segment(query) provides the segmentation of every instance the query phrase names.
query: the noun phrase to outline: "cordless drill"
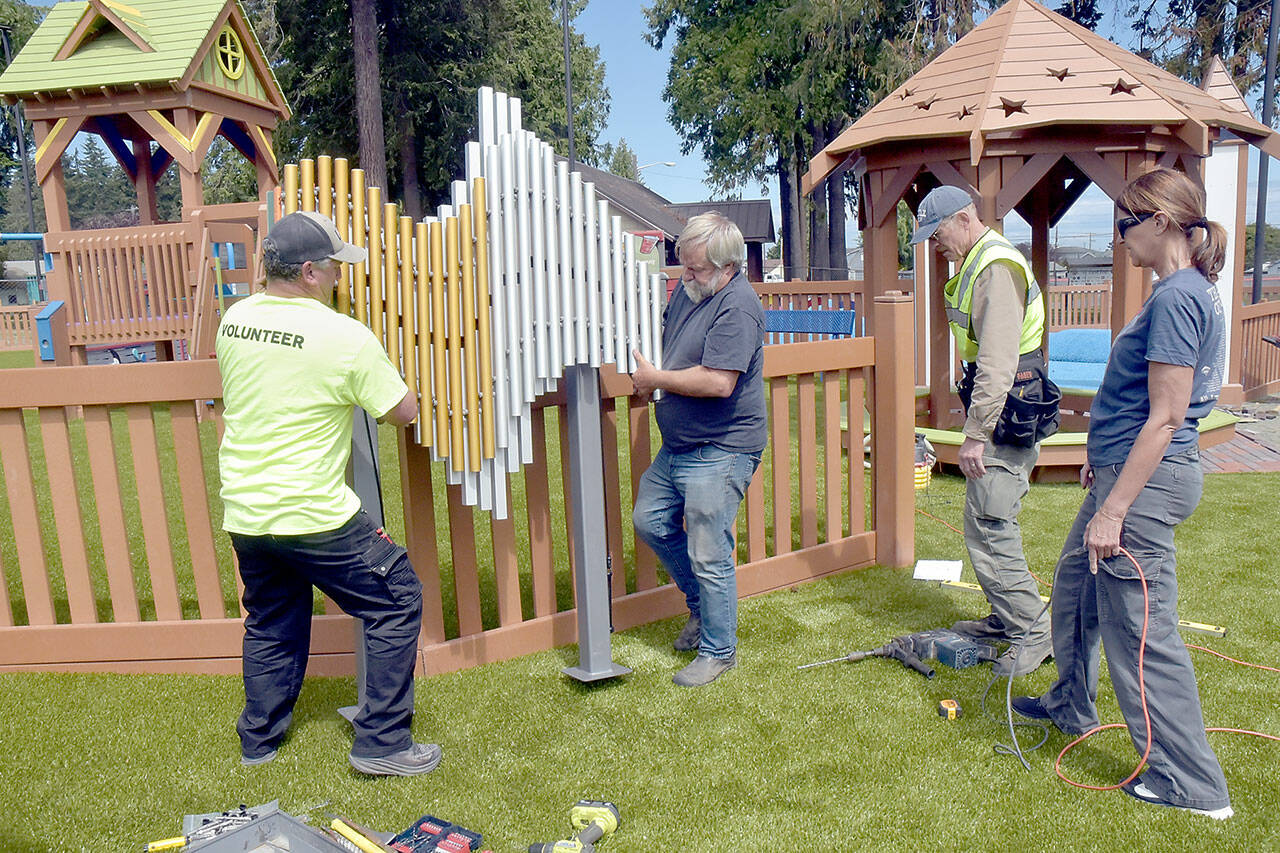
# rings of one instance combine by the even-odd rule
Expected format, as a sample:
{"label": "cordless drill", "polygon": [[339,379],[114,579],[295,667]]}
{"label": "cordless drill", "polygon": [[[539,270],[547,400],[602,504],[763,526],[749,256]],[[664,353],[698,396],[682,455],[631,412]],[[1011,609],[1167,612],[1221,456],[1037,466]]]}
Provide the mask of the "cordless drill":
{"label": "cordless drill", "polygon": [[576,832],[573,838],[554,842],[536,843],[529,846],[529,853],[595,853],[594,843],[603,837],[611,834],[617,829],[620,821],[619,811],[614,804],[602,801],[580,800],[571,808],[570,821]]}

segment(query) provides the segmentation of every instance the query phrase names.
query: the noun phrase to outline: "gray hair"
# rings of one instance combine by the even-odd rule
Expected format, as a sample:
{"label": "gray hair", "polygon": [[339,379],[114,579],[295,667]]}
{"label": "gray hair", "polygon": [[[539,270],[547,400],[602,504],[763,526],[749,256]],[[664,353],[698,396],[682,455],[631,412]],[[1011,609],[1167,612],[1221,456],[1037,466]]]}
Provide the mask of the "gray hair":
{"label": "gray hair", "polygon": [[[262,246],[264,275],[267,280],[281,280],[291,282],[295,282],[301,279],[303,263],[290,263],[280,259],[278,250],[273,240],[269,237],[263,240]],[[336,263],[328,258],[310,262],[314,265],[327,269],[326,265]]]}
{"label": "gray hair", "polygon": [[676,253],[679,258],[687,247],[704,245],[707,261],[718,269],[730,266],[740,269],[745,255],[745,243],[742,233],[736,224],[718,211],[710,211],[690,218],[683,232],[676,242]]}

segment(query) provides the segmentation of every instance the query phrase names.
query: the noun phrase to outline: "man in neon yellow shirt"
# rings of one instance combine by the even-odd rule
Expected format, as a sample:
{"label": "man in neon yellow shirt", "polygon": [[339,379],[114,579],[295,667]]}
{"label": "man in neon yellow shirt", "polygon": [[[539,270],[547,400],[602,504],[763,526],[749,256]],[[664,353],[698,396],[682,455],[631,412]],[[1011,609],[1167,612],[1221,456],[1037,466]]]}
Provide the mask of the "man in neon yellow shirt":
{"label": "man in neon yellow shirt", "polygon": [[[958,389],[966,414],[957,462],[966,479],[965,541],[974,571],[992,609],[987,618],[957,622],[952,629],[968,636],[1011,643],[992,668],[997,675],[1022,675],[1035,671],[1052,652],[1049,619],[1024,556],[1018,516],[1039,451],[1039,441],[1057,429],[1056,387],[1048,381],[1041,348],[1044,324],[1043,299],[1028,262],[1008,240],[982,222],[966,189],[946,185],[935,188],[922,200],[912,244],[932,240],[947,259],[960,267],[944,286],[942,296],[964,372]],[[1022,417],[1022,407],[1031,410],[1030,418]]]}
{"label": "man in neon yellow shirt", "polygon": [[281,219],[262,243],[266,288],[229,308],[218,330],[216,349],[224,389],[225,429],[219,453],[225,530],[230,534],[244,584],[245,630],[243,657],[245,708],[237,723],[244,765],[258,765],[273,760],[289,726],[308,662],[314,585],[365,626],[366,697],[354,720],[355,736],[348,760],[358,771],[373,775],[413,775],[432,771],[442,758],[439,745],[414,743],[411,734],[416,652],[421,620],[421,585],[406,555],[361,509],[359,498],[345,483],[355,406],[399,426],[417,417],[417,403],[375,336],[363,324],[330,308],[341,262],[365,262],[366,250],[343,242],[330,220],[313,213],[295,213]]}

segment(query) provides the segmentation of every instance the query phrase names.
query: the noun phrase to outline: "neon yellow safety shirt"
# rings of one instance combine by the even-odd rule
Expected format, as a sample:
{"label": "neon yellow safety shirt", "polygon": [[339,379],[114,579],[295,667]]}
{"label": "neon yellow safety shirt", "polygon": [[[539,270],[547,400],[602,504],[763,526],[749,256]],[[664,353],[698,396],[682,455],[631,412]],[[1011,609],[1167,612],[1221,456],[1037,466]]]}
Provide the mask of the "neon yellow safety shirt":
{"label": "neon yellow safety shirt", "polygon": [[947,316],[955,339],[958,354],[964,362],[974,362],[977,358],[979,343],[972,338],[970,317],[973,292],[972,284],[984,268],[993,262],[1002,260],[1011,263],[1022,272],[1027,286],[1026,304],[1019,345],[1019,354],[1026,354],[1040,347],[1043,336],[1044,318],[1043,297],[1030,267],[1021,253],[1005,238],[996,231],[988,229],[967,253],[956,275],[944,284],[944,296]]}
{"label": "neon yellow safety shirt", "polygon": [[402,400],[408,388],[369,328],[311,298],[287,298],[258,293],[228,308],[217,332],[216,351],[224,389],[224,433],[219,452],[225,530],[246,535],[295,535],[336,530],[360,509],[360,499],[344,482],[351,445],[353,407],[359,406],[379,418]]}

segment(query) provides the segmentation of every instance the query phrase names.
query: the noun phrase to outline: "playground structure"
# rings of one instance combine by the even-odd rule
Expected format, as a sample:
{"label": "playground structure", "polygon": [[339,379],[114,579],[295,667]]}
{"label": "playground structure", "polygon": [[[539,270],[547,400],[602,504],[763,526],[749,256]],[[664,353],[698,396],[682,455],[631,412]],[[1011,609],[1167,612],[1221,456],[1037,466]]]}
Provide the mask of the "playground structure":
{"label": "playground structure", "polygon": [[[370,251],[369,264],[346,268],[337,306],[370,324],[422,396],[423,424],[397,431],[402,502],[406,546],[425,585],[419,673],[444,672],[572,642],[582,608],[575,580],[588,571],[582,536],[599,535],[608,568],[589,572],[603,579],[615,630],[683,613],[682,595],[660,577],[653,553],[629,544],[630,499],[655,446],[649,406],[629,398],[630,381],[610,366],[627,354],[588,342],[586,362],[564,367],[566,325],[554,326],[551,280],[578,299],[576,269],[617,309],[638,342],[658,326],[639,301],[647,291],[622,247],[623,275],[641,289],[605,290],[598,277],[619,258],[612,238],[588,240],[589,195],[536,141],[520,134],[517,106],[493,98],[448,207],[427,223],[410,222],[340,159],[320,158],[283,169],[282,210],[317,209]],[[1,545],[0,669],[238,672],[242,626],[233,556],[217,529],[216,470],[207,462],[217,438],[220,386],[211,352],[218,292],[209,259],[218,243],[253,244],[275,212],[261,202],[215,209],[185,204],[185,222],[64,235],[66,337],[81,347],[118,335],[190,339],[194,362],[8,371],[0,402],[0,457],[15,539]],[[926,321],[940,311],[921,280],[916,301],[897,293],[892,211],[899,195],[925,192],[940,173],[984,190],[984,212],[1021,203],[999,180],[1036,191],[1038,211],[1055,192],[1076,198],[1092,175],[1122,176],[1130,155],[1092,154],[1082,134],[1070,135],[1069,157],[1045,159],[1053,140],[1030,130],[1040,152],[1008,154],[1019,134],[988,143],[1003,161],[970,163],[972,136],[964,142],[862,142],[859,184],[867,214],[868,282],[794,282],[759,287],[766,309],[853,310],[857,337],[767,346],[770,446],[748,493],[740,527],[739,594],[749,595],[872,564],[903,566],[913,560],[912,430],[916,422],[955,416],[946,389],[913,398],[913,388],[949,377],[949,346]],[[496,381],[490,403],[482,384],[498,364],[524,388],[529,362],[554,370],[551,343],[561,341],[561,368],[598,370],[599,404],[569,405],[574,383],[533,374],[533,395],[499,412]],[[350,674],[354,667],[351,621],[326,600],[313,632],[313,673]],[[585,523],[565,508],[582,499],[579,422],[584,411],[599,429],[599,520]],[[1063,321],[1100,325],[1099,296],[1063,296]],[[1199,156],[1177,135],[1150,134],[1184,168]],[[263,200],[275,185],[269,146],[255,145]],[[482,371],[481,312],[490,313],[492,364]],[[870,495],[862,469],[864,422],[872,432]],[[243,20],[233,0],[211,22]],[[205,120],[172,107],[170,124]],[[934,257],[919,264],[937,282],[942,267]],[[1133,168],[1159,158],[1145,149],[1132,155]],[[503,422],[514,440],[501,449],[496,436]],[[166,159],[149,141],[130,149]],[[1041,13],[1040,7],[1016,0],[1007,7]],[[135,95],[112,93],[151,115]],[[584,253],[599,246],[594,276]],[[491,456],[485,413],[493,410]]]}
{"label": "playground structure", "polygon": [[[21,100],[34,132],[36,177],[44,197],[47,226],[44,251],[53,259],[48,282],[49,299],[64,302],[68,332],[67,363],[84,364],[86,346],[153,341],[172,358],[172,341],[188,339],[195,316],[194,291],[212,278],[212,246],[227,242],[256,245],[254,233],[262,228],[261,204],[280,183],[271,137],[278,122],[290,116],[289,108],[237,0],[135,0],[128,6],[106,0],[57,3],[0,79],[0,91],[9,103]],[[80,132],[98,135],[136,188],[137,227],[71,230],[61,157]],[[253,165],[258,179],[259,202],[205,206],[201,166],[213,141],[222,136]],[[160,223],[156,205],[156,183],[169,167],[178,169],[183,220]]]}
{"label": "playground structure", "polygon": [[[1210,218],[1224,222],[1232,236],[1244,235],[1245,143],[1254,144],[1273,156],[1280,156],[1280,136],[1255,120],[1218,61],[1200,90],[1031,0],[1010,0],[843,132],[814,158],[802,184],[806,192],[843,163],[857,179],[868,291],[872,296],[897,287],[897,204],[904,198],[914,211],[927,191],[943,182],[968,188],[983,221],[999,230],[1005,217],[1015,210],[1032,228],[1031,265],[1041,283],[1048,280],[1049,232],[1092,182],[1113,199],[1130,179],[1157,165],[1181,169],[1208,188]],[[954,358],[940,292],[950,272],[942,254],[925,244],[916,248],[916,291],[923,321],[918,327],[917,357],[926,367],[927,398],[922,401],[921,420],[942,461],[953,462],[958,441],[949,441],[962,418],[953,388]],[[1273,358],[1259,336],[1280,306],[1241,308],[1244,255],[1240,241],[1228,247],[1229,264],[1219,281],[1223,304],[1230,311],[1228,377],[1222,401],[1237,402],[1263,384],[1253,372]],[[1131,266],[1125,247],[1115,240],[1109,326],[1114,334],[1137,313],[1152,284],[1148,272]],[[1041,463],[1076,468],[1083,460],[1083,431],[1074,443],[1053,442],[1054,452],[1041,454]],[[1084,431],[1090,397],[1068,394],[1064,430]],[[1230,436],[1233,427],[1228,423],[1201,439],[1210,442]]]}

